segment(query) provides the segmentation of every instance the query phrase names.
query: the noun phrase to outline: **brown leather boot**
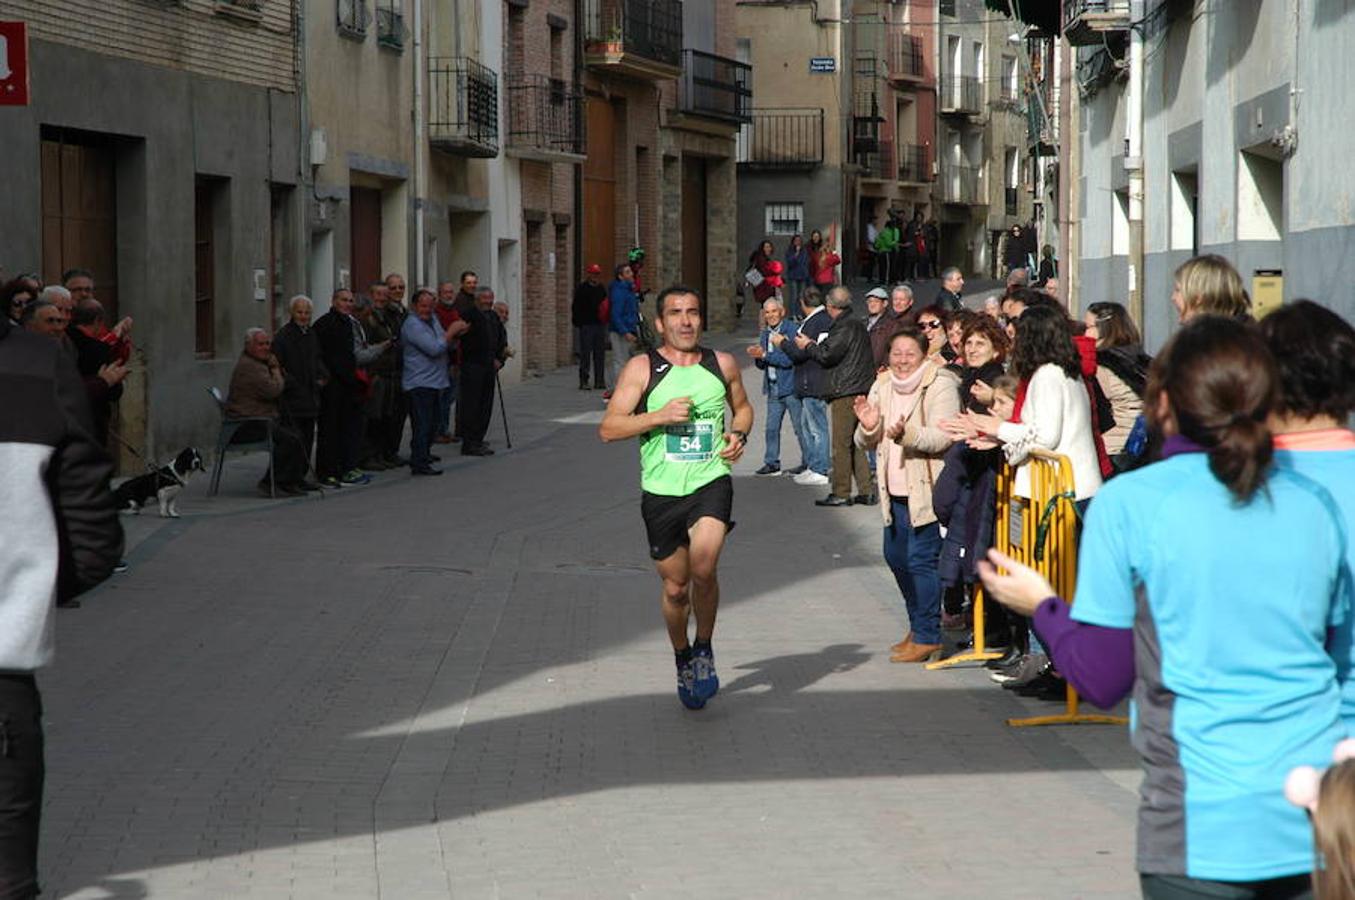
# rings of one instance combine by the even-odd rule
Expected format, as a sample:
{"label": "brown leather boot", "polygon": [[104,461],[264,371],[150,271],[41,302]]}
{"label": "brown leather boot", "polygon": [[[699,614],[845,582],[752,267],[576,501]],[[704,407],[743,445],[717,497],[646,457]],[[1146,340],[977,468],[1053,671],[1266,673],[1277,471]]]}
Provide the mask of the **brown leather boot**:
{"label": "brown leather boot", "polygon": [[913,644],[912,633],[910,630],[901,641],[891,645],[890,649],[892,653],[897,653],[902,651]]}
{"label": "brown leather boot", "polygon": [[942,644],[924,644],[912,643],[911,645],[892,655],[890,661],[897,663],[918,663],[927,661],[937,655],[942,648]]}

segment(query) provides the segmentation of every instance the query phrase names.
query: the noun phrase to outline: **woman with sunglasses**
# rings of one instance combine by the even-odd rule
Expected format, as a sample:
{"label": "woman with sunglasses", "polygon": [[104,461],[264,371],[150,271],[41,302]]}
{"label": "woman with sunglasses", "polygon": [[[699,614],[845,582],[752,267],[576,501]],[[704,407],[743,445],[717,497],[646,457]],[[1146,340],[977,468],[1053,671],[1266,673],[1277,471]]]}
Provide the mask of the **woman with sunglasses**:
{"label": "woman with sunglasses", "polygon": [[948,343],[947,326],[950,317],[941,306],[934,304],[923,308],[917,315],[917,326],[928,342],[927,361],[944,368],[954,357]]}
{"label": "woman with sunglasses", "polygon": [[0,288],[0,306],[13,324],[17,324],[26,306],[37,299],[40,288],[40,284],[34,276],[22,275],[10,281]]}

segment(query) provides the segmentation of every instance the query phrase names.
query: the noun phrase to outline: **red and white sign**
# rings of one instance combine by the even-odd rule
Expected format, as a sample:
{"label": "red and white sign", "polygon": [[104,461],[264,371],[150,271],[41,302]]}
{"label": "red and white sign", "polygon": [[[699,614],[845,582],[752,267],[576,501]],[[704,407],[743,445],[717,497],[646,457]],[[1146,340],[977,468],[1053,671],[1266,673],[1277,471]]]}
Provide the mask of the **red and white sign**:
{"label": "red and white sign", "polygon": [[28,54],[28,35],[26,23],[18,21],[0,21],[0,106],[27,106],[30,101]]}

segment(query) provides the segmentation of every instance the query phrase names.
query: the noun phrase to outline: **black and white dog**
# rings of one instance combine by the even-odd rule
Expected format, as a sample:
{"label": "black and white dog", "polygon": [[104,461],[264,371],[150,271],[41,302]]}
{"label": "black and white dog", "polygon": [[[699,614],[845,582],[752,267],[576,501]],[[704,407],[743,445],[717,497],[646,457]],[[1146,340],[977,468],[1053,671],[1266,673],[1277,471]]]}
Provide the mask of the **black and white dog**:
{"label": "black and white dog", "polygon": [[113,493],[119,510],[139,514],[141,508],[153,498],[158,499],[160,517],[179,517],[177,506],[177,496],[192,475],[205,469],[202,456],[196,448],[189,447],[180,452],[171,463],[146,474],[131,478],[117,487]]}

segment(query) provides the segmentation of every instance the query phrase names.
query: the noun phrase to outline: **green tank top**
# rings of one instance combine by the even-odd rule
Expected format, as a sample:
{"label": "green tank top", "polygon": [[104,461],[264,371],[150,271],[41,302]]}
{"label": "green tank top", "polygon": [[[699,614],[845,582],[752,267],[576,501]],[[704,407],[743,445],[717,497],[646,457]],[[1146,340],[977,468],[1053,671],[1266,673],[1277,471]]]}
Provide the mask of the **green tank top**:
{"label": "green tank top", "polygon": [[687,496],[716,479],[729,474],[730,466],[719,454],[723,444],[727,387],[714,351],[701,347],[701,359],[696,365],[674,366],[656,350],[649,351],[649,384],[636,409],[637,414],[658,410],[674,398],[689,397],[692,405],[690,422],[656,428],[643,435],[640,440],[642,490],[648,493],[669,496]]}

